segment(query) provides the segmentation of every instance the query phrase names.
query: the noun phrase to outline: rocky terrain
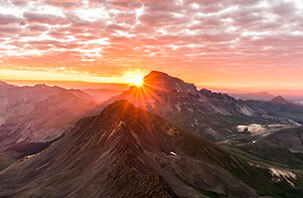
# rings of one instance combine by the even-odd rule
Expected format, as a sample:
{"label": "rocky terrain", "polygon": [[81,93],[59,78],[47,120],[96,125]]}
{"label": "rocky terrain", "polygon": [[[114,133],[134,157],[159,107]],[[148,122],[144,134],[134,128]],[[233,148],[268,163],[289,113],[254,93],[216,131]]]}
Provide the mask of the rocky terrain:
{"label": "rocky terrain", "polygon": [[34,196],[41,197],[113,197],[257,197],[262,196],[285,197],[299,197],[302,192],[302,176],[299,172],[267,166],[246,160],[200,137],[179,129],[156,115],[135,107],[127,101],[118,101],[106,107],[98,116],[81,119],[67,135],[39,154],[18,161],[0,173],[0,197],[30,197]]}

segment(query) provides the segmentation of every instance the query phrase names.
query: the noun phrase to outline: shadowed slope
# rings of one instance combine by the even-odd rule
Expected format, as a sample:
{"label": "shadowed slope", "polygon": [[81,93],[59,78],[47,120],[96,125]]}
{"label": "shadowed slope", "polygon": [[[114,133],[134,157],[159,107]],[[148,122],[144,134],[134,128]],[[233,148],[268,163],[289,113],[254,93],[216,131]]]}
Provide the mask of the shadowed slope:
{"label": "shadowed slope", "polygon": [[[0,197],[4,191],[6,196],[15,196],[30,197],[33,195],[37,196],[66,197],[80,197],[84,196],[93,197],[142,197],[146,195],[157,197],[175,197],[174,193],[162,178],[154,175],[146,169],[140,160],[143,151],[131,134],[128,127],[118,120],[118,115],[110,112],[117,109],[109,107],[100,116],[84,119],[77,123],[71,133],[48,149],[37,156],[21,161],[4,171],[1,176],[1,188],[12,190],[0,190]],[[18,179],[16,174],[23,174],[23,177]]]}

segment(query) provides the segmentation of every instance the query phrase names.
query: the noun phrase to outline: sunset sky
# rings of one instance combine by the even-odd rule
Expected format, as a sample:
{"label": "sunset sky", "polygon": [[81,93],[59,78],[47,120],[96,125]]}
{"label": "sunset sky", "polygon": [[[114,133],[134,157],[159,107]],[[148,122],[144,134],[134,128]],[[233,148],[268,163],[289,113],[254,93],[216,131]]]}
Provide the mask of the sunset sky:
{"label": "sunset sky", "polygon": [[97,83],[128,83],[130,78],[137,75],[144,75],[153,70],[159,70],[181,78],[186,81],[194,83],[199,86],[231,88],[246,87],[262,87],[268,89],[303,89],[303,0],[297,0],[127,0],[88,0],[0,0],[0,80],[29,80],[37,82],[48,80],[55,81],[83,81]]}

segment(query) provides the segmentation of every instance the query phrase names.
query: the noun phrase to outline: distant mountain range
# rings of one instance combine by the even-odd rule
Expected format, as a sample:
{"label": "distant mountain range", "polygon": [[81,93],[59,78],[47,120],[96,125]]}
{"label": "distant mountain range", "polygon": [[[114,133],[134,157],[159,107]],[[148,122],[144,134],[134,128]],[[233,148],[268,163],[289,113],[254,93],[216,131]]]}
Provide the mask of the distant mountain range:
{"label": "distant mountain range", "polygon": [[248,100],[253,100],[268,101],[274,98],[275,96],[267,92],[263,92],[249,93],[231,93],[233,92],[229,93],[228,94],[237,99]]}
{"label": "distant mountain range", "polygon": [[292,103],[281,96],[277,96],[269,101],[262,101],[250,100],[244,101],[251,107],[249,108],[258,109],[261,113],[262,117],[268,120],[272,120],[273,122],[287,124],[291,123],[299,126],[303,124],[303,106],[301,105]]}
{"label": "distant mountain range", "polygon": [[291,105],[292,103],[285,99],[285,98],[281,96],[277,96],[277,97],[272,98],[269,102],[273,104],[286,105]]}
{"label": "distant mountain range", "polygon": [[118,95],[124,90],[122,89],[106,89],[102,88],[100,89],[83,89],[82,91],[90,95],[91,96],[99,103],[103,102],[109,99],[114,96]]}
{"label": "distant mountain range", "polygon": [[58,87],[50,87],[45,85],[27,86],[22,87],[10,85],[0,81],[0,152],[11,147],[18,148],[18,152],[30,152],[31,148],[38,149],[39,145],[32,145],[32,143],[42,143],[42,147],[47,146],[43,144],[44,143],[50,142],[60,137],[68,130],[81,118],[90,110],[96,108],[97,104],[93,98],[87,94],[79,90],[68,90]]}
{"label": "distant mountain range", "polygon": [[302,176],[299,171],[285,170],[246,160],[202,138],[182,130],[154,114],[137,108],[126,101],[118,101],[106,107],[99,115],[80,120],[66,136],[41,153],[35,156],[28,157],[12,165],[0,173],[0,197],[106,197],[219,197],[257,197],[261,196],[286,197],[300,197],[302,193]]}

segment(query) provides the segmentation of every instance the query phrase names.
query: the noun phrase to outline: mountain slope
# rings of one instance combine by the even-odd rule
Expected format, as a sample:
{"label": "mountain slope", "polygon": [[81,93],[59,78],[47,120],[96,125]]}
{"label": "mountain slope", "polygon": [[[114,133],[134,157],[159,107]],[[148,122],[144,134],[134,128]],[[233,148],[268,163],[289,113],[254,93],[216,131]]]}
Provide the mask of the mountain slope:
{"label": "mountain slope", "polygon": [[[33,157],[17,162],[0,173],[0,196],[19,197],[43,196],[48,197],[170,197],[222,197],[226,196],[233,197],[257,197],[255,190],[262,195],[271,195],[279,198],[287,195],[295,197],[303,192],[298,184],[302,176],[297,175],[296,178],[277,176],[277,181],[273,182],[274,177],[267,167],[262,168],[233,155],[216,145],[190,133],[183,131],[157,116],[146,111],[138,109],[126,101],[118,101],[104,109],[100,115],[80,120],[67,135],[44,151]],[[297,186],[293,188],[289,182]]]}

